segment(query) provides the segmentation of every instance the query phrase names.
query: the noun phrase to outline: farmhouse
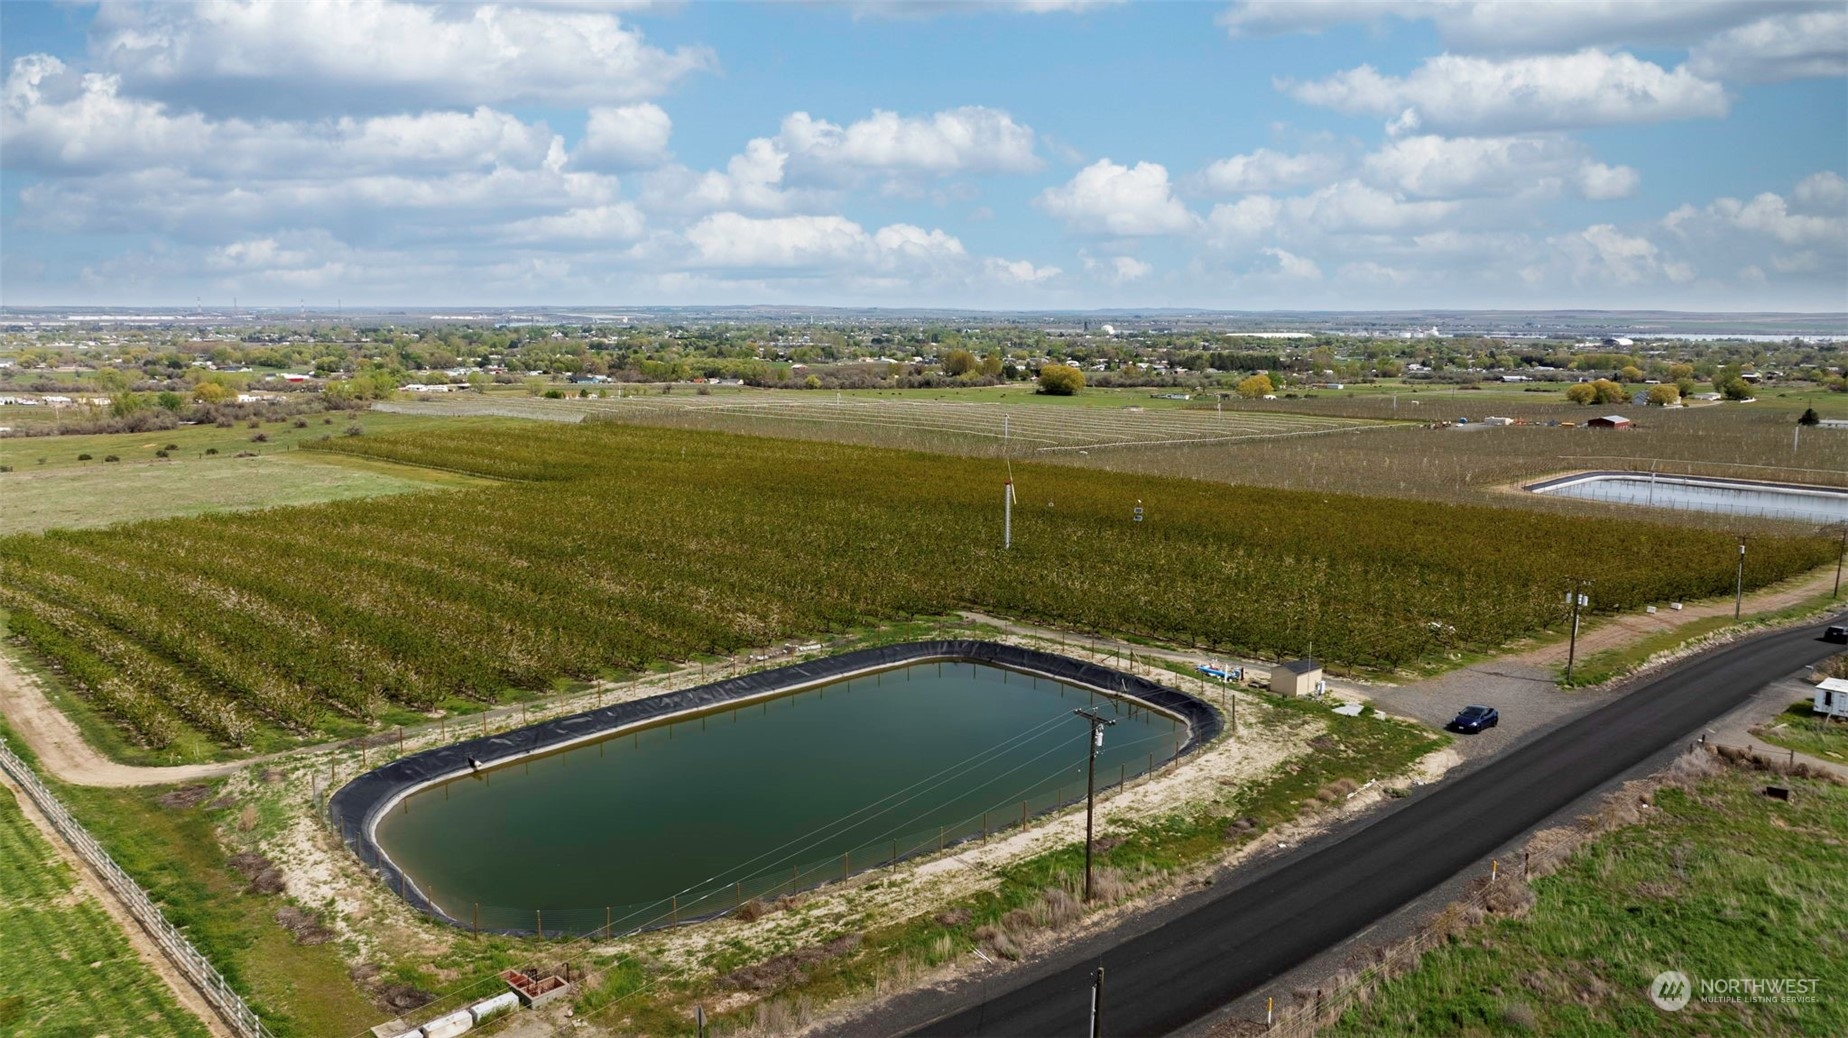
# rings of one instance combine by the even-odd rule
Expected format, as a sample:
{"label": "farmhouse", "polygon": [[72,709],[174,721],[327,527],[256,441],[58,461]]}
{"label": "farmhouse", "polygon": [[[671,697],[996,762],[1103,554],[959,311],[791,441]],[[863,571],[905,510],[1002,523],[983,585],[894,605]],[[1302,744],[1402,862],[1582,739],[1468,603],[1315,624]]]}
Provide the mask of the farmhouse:
{"label": "farmhouse", "polygon": [[1296,697],[1315,692],[1321,683],[1323,671],[1320,663],[1310,657],[1281,663],[1271,671],[1269,690],[1275,694]]}
{"label": "farmhouse", "polygon": [[1632,421],[1620,415],[1610,415],[1590,419],[1586,424],[1588,428],[1609,429],[1627,429],[1633,426]]}

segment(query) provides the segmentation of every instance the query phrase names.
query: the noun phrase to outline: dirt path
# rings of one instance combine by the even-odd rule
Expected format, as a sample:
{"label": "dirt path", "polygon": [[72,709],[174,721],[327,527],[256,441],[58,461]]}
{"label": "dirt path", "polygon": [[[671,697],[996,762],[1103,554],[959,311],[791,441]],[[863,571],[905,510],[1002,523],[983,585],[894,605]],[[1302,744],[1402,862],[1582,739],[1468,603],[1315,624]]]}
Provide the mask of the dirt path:
{"label": "dirt path", "polygon": [[[1658,605],[1658,612],[1650,614],[1641,610],[1619,614],[1602,619],[1596,626],[1582,627],[1577,643],[1578,658],[1582,661],[1592,653],[1626,646],[1699,619],[1732,616],[1735,605],[1731,596],[1687,604],[1680,610],[1672,610],[1664,603]],[[1834,566],[1828,567],[1748,594],[1744,597],[1742,615],[1774,611],[1788,607],[1831,590],[1835,579]],[[1569,643],[1562,641],[1510,657],[1511,661],[1538,666],[1563,665],[1567,657]]]}
{"label": "dirt path", "polygon": [[4,774],[0,772],[0,786],[12,792],[23,814],[71,868],[81,889],[97,901],[122,932],[137,955],[172,992],[182,1008],[199,1018],[213,1038],[236,1038],[204,998],[188,981],[141,928],[113,891],[101,882],[38,809],[31,799]]}
{"label": "dirt path", "polygon": [[226,775],[278,755],[231,762],[163,767],[131,766],[110,761],[86,741],[75,723],[47,697],[37,678],[27,672],[5,653],[0,651],[0,714],[38,758],[41,766],[58,780],[72,784],[115,788],[185,782]]}

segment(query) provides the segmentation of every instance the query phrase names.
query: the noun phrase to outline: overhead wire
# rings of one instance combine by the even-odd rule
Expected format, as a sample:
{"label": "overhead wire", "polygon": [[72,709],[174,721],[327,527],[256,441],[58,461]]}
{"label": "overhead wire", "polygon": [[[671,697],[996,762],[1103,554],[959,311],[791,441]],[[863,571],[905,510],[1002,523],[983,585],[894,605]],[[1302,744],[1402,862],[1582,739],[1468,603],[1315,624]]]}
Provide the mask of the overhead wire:
{"label": "overhead wire", "polygon": [[[675,970],[658,975],[639,987],[616,998],[605,1004],[573,1018],[581,1021],[606,1011],[628,999],[645,993],[664,981],[677,979],[693,969],[695,964],[688,963]],[[1162,738],[1160,734],[1143,737],[1121,745],[1126,747],[1144,743]],[[1006,802],[999,802],[986,809],[981,814],[985,815],[1005,803],[1011,803],[1011,799]],[[559,1024],[552,1027],[551,1034],[558,1034],[564,1025]],[[962,820],[966,822],[972,820],[978,815],[973,814]]]}
{"label": "overhead wire", "polygon": [[[812,840],[808,838],[825,832],[919,786],[937,780],[927,789],[918,792],[870,816],[875,818],[893,808],[909,802],[962,774],[981,766],[983,759],[1005,751],[1023,743],[1034,741],[1047,734],[1065,718],[1063,713],[1053,716],[1044,721],[918,780],[847,815],[815,828],[757,856],[705,880],[690,885],[668,898],[657,899],[646,903],[623,918],[625,922],[648,908],[658,906],[707,883],[716,883],[761,860],[765,857],[801,842],[804,848],[811,847],[827,838],[822,836]],[[445,998],[455,998],[470,990],[491,984],[497,977],[485,978],[463,988],[450,992]],[[594,931],[559,947],[561,951],[596,940]],[[1055,747],[996,777],[998,779],[1057,751]],[[613,932],[613,922],[597,929],[603,931],[603,939],[609,939]],[[658,921],[666,913],[659,913],[636,930],[646,928],[648,922]],[[353,1038],[361,1038],[367,1031],[356,1032]],[[789,860],[794,854],[782,857],[779,862]],[[921,814],[908,821],[913,821],[926,816]],[[717,888],[703,897],[709,897],[717,892]],[[903,827],[903,823],[888,833]]]}

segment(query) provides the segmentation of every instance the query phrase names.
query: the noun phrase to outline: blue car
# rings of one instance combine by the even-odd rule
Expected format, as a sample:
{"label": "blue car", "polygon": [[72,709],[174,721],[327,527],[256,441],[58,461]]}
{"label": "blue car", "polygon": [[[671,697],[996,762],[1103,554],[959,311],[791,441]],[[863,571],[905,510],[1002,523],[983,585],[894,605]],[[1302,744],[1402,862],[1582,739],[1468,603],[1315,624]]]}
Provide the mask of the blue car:
{"label": "blue car", "polygon": [[1457,715],[1446,727],[1451,730],[1462,733],[1478,733],[1488,728],[1498,726],[1499,714],[1494,708],[1483,706],[1468,706]]}

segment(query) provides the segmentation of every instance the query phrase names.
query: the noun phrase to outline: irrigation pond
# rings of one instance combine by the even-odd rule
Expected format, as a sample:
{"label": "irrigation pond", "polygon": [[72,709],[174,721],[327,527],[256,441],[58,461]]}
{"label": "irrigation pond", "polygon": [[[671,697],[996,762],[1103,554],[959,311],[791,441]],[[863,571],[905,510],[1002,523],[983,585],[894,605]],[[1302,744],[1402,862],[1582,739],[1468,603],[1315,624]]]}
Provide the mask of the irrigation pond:
{"label": "irrigation pond", "polygon": [[1603,472],[1582,474],[1535,483],[1526,488],[1536,493],[1648,507],[1709,512],[1729,515],[1823,523],[1848,522],[1848,489],[1642,473]]}
{"label": "irrigation pond", "polygon": [[1107,731],[1097,764],[1098,788],[1132,780],[1178,754],[1189,736],[1188,724],[1147,704],[984,663],[932,661],[864,674],[794,693],[649,726],[425,786],[396,802],[375,823],[376,843],[435,908],[466,927],[553,933],[625,932],[729,912],[741,901],[803,889],[1004,828],[1084,797],[1087,725],[1072,710],[1091,706],[1118,722]]}

